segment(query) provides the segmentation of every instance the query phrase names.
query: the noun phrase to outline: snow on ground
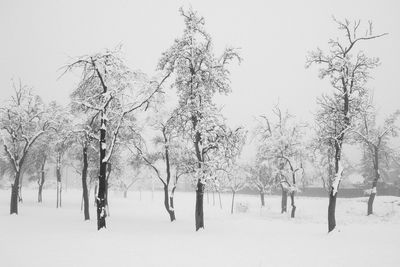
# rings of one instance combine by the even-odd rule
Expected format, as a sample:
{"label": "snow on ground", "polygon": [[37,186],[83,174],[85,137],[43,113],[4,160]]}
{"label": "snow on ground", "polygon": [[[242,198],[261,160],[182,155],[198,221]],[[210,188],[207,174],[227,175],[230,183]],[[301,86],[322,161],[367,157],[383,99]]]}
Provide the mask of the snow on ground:
{"label": "snow on ground", "polygon": [[95,211],[91,197],[91,222],[84,222],[80,207],[81,194],[79,190],[63,192],[63,205],[61,209],[55,209],[55,190],[48,189],[43,192],[44,203],[40,204],[36,203],[36,191],[31,189],[23,189],[24,204],[20,204],[18,216],[9,216],[9,191],[0,190],[0,265],[8,267],[17,266],[114,266],[183,266],[221,266],[225,267],[242,266],[248,267],[277,266],[400,266],[400,255],[398,251],[400,244],[400,197],[377,197],[375,203],[376,215],[366,216],[366,198],[338,199],[337,206],[338,231],[328,235],[326,222],[327,198],[297,198],[297,219],[290,219],[287,214],[280,214],[280,197],[271,195],[266,198],[267,208],[260,209],[258,196],[237,195],[236,200],[249,206],[249,210],[245,213],[230,214],[230,195],[223,195],[223,210],[219,208],[217,194],[213,205],[212,195],[205,196],[205,230],[194,232],[194,192],[176,192],[176,209],[177,221],[171,224],[162,204],[162,192],[154,192],[154,199],[151,192],[143,192],[141,201],[138,192],[129,192],[128,198],[124,199],[118,191],[110,195],[110,207],[111,217],[107,218],[108,229],[98,232],[96,228]]}

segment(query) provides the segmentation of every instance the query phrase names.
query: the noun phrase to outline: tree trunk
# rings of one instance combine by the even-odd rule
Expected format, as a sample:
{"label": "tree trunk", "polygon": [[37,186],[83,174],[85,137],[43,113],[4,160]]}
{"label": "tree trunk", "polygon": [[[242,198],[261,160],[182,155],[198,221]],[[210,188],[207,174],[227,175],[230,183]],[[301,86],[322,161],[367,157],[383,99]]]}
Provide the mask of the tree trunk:
{"label": "tree trunk", "polygon": [[96,208],[97,204],[97,196],[98,188],[98,184],[96,181],[94,189],[94,205]]}
{"label": "tree trunk", "polygon": [[[170,208],[174,211],[174,194],[176,189],[176,185],[175,184],[171,191],[171,195],[169,196],[170,204]],[[174,218],[176,221],[175,213],[175,211],[174,214]]]}
{"label": "tree trunk", "polygon": [[195,224],[196,230],[197,232],[200,228],[204,228],[204,212],[203,208],[204,190],[204,185],[201,181],[201,179],[198,179],[196,193],[196,197],[195,216]]}
{"label": "tree trunk", "polygon": [[87,176],[88,164],[87,147],[88,146],[84,145],[83,150],[83,160],[82,179],[82,188],[83,192],[82,194],[83,198],[84,214],[84,220],[90,220],[89,205],[89,200],[87,182]]}
{"label": "tree trunk", "polygon": [[266,206],[265,205],[265,192],[264,191],[260,191],[261,206],[262,207]]}
{"label": "tree trunk", "polygon": [[[335,211],[336,205],[337,193],[339,188],[339,184],[340,180],[339,180],[336,185],[331,185],[331,188],[329,196],[328,215],[328,232],[330,232],[334,230],[336,226]],[[341,146],[336,141],[335,146],[335,175],[334,182],[341,175],[340,170]]]}
{"label": "tree trunk", "polygon": [[336,203],[337,193],[335,194],[333,194],[333,190],[330,190],[329,198],[328,213],[328,232],[330,232],[336,227],[335,212]]}
{"label": "tree trunk", "polygon": [[18,204],[19,188],[19,184],[20,172],[16,172],[15,175],[14,185],[13,183],[11,186],[11,193],[10,210],[10,214],[18,214]]}
{"label": "tree trunk", "polygon": [[294,197],[295,197],[295,193],[294,191],[290,193],[291,203],[292,208],[291,213],[291,218],[295,218],[295,213],[296,209]]}
{"label": "tree trunk", "polygon": [[127,198],[128,190],[129,189],[124,189],[123,197],[126,198]]}
{"label": "tree trunk", "polygon": [[234,203],[235,195],[235,191],[232,191],[232,195],[231,210],[231,214],[233,214],[234,208]]}
{"label": "tree trunk", "polygon": [[97,205],[97,226],[98,230],[106,227],[106,219],[105,221],[106,215],[105,205],[106,183],[107,166],[106,157],[106,140],[105,142],[106,134],[106,123],[104,111],[102,111],[101,114],[100,140],[100,164],[99,181],[98,192],[96,201]]}
{"label": "tree trunk", "polygon": [[213,206],[215,206],[215,193],[213,188],[212,194]]}
{"label": "tree trunk", "polygon": [[281,184],[282,193],[281,204],[281,213],[283,213],[287,212],[287,192]]}
{"label": "tree trunk", "polygon": [[168,185],[164,185],[164,205],[167,212],[169,215],[171,223],[172,222],[176,219],[175,216],[174,209],[170,207],[169,202],[169,198]]}
{"label": "tree trunk", "polygon": [[44,169],[45,167],[46,159],[45,157],[41,165],[41,175],[39,179],[38,186],[39,186],[38,191],[38,203],[41,203],[42,201],[42,191],[45,180],[45,173]]}
{"label": "tree trunk", "polygon": [[379,170],[379,157],[378,148],[376,147],[374,147],[374,165],[375,177],[372,184],[371,194],[369,195],[367,211],[367,215],[369,215],[373,214],[373,205],[377,190],[376,191],[377,183],[380,177]]}
{"label": "tree trunk", "polygon": [[57,186],[57,199],[56,208],[62,207],[61,206],[62,203],[61,198],[62,189],[61,176],[61,168],[58,161],[56,168]]}
{"label": "tree trunk", "polygon": [[218,195],[219,199],[220,209],[222,209],[222,204],[220,192],[218,189]]}

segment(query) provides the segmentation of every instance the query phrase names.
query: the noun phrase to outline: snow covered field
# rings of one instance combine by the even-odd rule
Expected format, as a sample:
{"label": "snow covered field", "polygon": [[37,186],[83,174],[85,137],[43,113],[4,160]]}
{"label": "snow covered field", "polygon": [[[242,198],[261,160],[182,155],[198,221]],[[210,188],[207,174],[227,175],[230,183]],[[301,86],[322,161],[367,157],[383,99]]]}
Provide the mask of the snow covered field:
{"label": "snow covered field", "polygon": [[120,193],[111,192],[110,201],[111,217],[107,218],[107,230],[96,231],[95,210],[91,204],[91,222],[83,222],[83,215],[80,211],[80,191],[69,190],[63,194],[63,208],[55,209],[55,190],[47,190],[43,192],[44,203],[40,204],[36,203],[36,191],[31,189],[23,189],[24,204],[20,204],[18,216],[9,216],[9,191],[0,190],[0,255],[2,266],[8,267],[15,266],[159,266],[227,266],[255,266],[400,266],[400,213],[399,198],[378,196],[375,202],[375,215],[366,217],[366,198],[346,199],[338,199],[337,208],[338,231],[327,234],[326,216],[328,200],[323,198],[297,198],[297,218],[291,220],[287,214],[280,214],[280,197],[270,195],[266,199],[267,207],[260,210],[258,196],[237,195],[237,202],[247,203],[249,210],[245,213],[230,214],[230,195],[223,195],[223,208],[221,211],[216,194],[214,207],[211,193],[208,202],[205,195],[205,231],[194,232],[194,193],[176,192],[176,209],[177,221],[171,224],[162,204],[162,192],[155,192],[153,200],[151,192],[143,192],[141,201],[138,192],[129,192],[128,198],[124,199]]}

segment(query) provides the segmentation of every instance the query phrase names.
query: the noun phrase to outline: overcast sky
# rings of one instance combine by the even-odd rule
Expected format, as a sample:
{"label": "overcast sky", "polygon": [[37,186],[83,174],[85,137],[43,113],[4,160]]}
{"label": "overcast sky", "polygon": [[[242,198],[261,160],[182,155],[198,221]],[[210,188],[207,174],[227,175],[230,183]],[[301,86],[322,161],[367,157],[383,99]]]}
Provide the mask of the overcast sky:
{"label": "overcast sky", "polygon": [[282,108],[287,108],[302,120],[311,120],[316,107],[316,97],[330,89],[328,81],[319,81],[316,68],[305,69],[305,59],[307,52],[316,48],[326,48],[328,39],[341,35],[332,20],[332,15],[339,19],[347,18],[374,21],[374,33],[389,32],[388,36],[370,42],[362,46],[368,55],[381,57],[382,65],[372,73],[374,80],[368,84],[374,91],[375,102],[383,115],[399,108],[400,46],[400,5],[398,1],[350,1],[346,0],[326,1],[254,1],[250,0],[244,1],[125,1],[121,0],[107,1],[38,1],[0,0],[0,7],[0,102],[11,94],[11,78],[21,78],[23,82],[34,87],[35,91],[47,101],[56,100],[63,104],[68,103],[70,93],[77,81],[72,74],[56,80],[61,73],[59,69],[73,57],[115,47],[121,43],[129,65],[134,69],[140,69],[151,75],[155,73],[155,68],[161,53],[171,45],[174,39],[182,34],[183,21],[178,12],[179,7],[192,7],[206,18],[206,28],[212,36],[218,54],[227,45],[240,47],[244,60],[241,65],[232,67],[232,95],[217,99],[224,107],[224,113],[232,125],[253,126],[255,116],[269,112],[278,101]]}

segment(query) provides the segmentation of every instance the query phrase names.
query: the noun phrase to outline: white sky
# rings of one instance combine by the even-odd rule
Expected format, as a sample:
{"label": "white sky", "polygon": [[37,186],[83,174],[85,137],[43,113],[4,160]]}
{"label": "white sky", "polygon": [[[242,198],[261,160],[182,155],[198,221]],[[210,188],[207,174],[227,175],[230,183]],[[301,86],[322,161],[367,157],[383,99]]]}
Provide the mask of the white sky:
{"label": "white sky", "polygon": [[375,33],[389,32],[388,36],[368,43],[367,54],[381,57],[382,65],[371,74],[375,79],[368,84],[374,91],[375,102],[383,115],[399,108],[400,44],[400,5],[398,1],[350,1],[346,0],[326,1],[266,1],[235,1],[231,0],[217,1],[122,1],[74,1],[34,1],[0,0],[0,102],[11,94],[11,78],[21,78],[23,82],[34,87],[36,92],[47,101],[54,100],[66,105],[77,78],[70,74],[57,81],[59,69],[73,57],[112,48],[121,43],[129,64],[134,69],[139,69],[153,75],[160,54],[171,45],[174,39],[182,34],[183,21],[178,12],[180,6],[191,6],[206,18],[206,27],[213,38],[218,53],[227,45],[241,47],[244,60],[240,67],[232,67],[232,94],[217,100],[224,105],[224,112],[231,124],[251,127],[254,123],[254,117],[269,112],[278,99],[282,107],[286,108],[303,120],[311,120],[316,107],[315,98],[329,89],[329,82],[318,80],[316,68],[304,69],[306,52],[318,47],[325,48],[329,38],[340,36],[331,17],[368,20],[373,20]]}

